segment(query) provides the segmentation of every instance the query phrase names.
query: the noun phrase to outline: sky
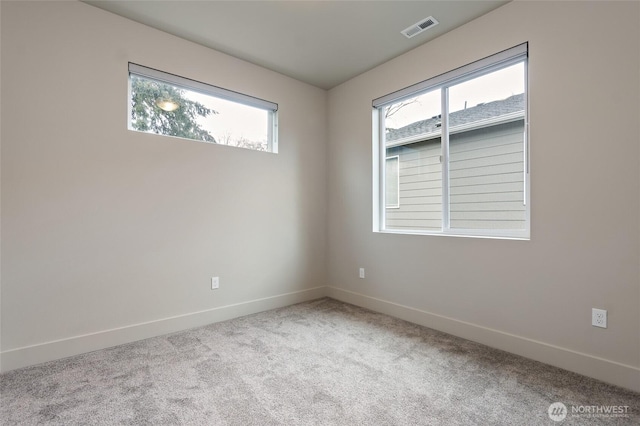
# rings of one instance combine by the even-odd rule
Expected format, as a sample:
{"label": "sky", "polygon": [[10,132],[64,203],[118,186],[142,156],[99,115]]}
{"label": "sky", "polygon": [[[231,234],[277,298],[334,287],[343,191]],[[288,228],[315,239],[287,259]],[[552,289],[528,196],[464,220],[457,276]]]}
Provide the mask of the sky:
{"label": "sky", "polygon": [[266,142],[268,137],[268,111],[217,98],[192,91],[184,90],[186,97],[191,100],[199,102],[209,108],[215,110],[219,114],[213,114],[205,118],[198,118],[198,122],[202,127],[210,132],[219,143],[223,143],[225,136],[229,135],[234,141],[238,138],[245,138],[254,142]]}
{"label": "sky", "polygon": [[[465,101],[467,108],[473,107],[479,104],[504,99],[516,94],[525,93],[524,63],[519,63],[483,76],[449,87],[449,111],[453,112],[465,109]],[[409,124],[436,116],[441,114],[441,91],[438,89],[414,98],[416,102],[408,105],[386,119],[385,128],[399,128]]]}

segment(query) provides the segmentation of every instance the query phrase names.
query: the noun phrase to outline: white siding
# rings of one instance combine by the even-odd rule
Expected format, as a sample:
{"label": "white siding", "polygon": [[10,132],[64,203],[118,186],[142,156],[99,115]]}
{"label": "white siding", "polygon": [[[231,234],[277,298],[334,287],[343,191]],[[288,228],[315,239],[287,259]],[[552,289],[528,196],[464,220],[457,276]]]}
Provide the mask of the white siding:
{"label": "white siding", "polygon": [[396,156],[386,158],[386,169],[385,200],[387,208],[397,208],[399,204],[399,157]]}

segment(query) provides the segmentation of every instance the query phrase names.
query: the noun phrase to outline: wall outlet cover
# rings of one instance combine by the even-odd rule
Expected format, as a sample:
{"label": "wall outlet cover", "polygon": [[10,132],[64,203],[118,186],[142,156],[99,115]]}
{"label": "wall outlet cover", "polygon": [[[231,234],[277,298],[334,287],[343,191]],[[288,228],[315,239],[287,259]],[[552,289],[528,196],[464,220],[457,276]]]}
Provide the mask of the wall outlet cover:
{"label": "wall outlet cover", "polygon": [[605,328],[607,328],[607,311],[602,309],[592,308],[592,325],[596,327]]}

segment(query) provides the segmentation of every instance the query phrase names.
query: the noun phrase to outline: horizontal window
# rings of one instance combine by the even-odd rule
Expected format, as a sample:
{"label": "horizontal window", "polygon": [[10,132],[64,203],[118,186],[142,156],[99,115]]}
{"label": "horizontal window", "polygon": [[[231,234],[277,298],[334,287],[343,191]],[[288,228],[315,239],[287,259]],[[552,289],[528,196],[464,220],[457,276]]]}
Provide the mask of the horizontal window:
{"label": "horizontal window", "polygon": [[374,200],[374,230],[381,232],[517,238],[529,238],[529,186],[527,126],[527,45],[525,44],[383,97],[374,101],[374,165],[376,190]]}
{"label": "horizontal window", "polygon": [[277,104],[232,91],[135,64],[129,62],[129,129],[144,132],[262,151],[277,152]]}

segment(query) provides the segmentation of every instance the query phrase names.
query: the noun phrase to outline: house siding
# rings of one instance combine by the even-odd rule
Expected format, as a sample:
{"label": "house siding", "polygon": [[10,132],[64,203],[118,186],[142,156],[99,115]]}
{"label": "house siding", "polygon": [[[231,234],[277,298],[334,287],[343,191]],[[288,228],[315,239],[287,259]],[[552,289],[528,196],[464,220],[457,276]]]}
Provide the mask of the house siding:
{"label": "house siding", "polygon": [[401,229],[441,230],[442,204],[442,166],[440,161],[441,149],[440,138],[388,148],[387,157],[399,155],[399,208],[386,208],[386,228]]}
{"label": "house siding", "polygon": [[[450,227],[470,229],[524,229],[526,221],[524,182],[523,120],[450,135]],[[399,190],[399,208],[386,208],[386,228],[396,229],[440,230],[442,213],[442,187],[441,142],[439,138],[395,147],[387,148],[387,157],[398,155],[400,163]]]}

